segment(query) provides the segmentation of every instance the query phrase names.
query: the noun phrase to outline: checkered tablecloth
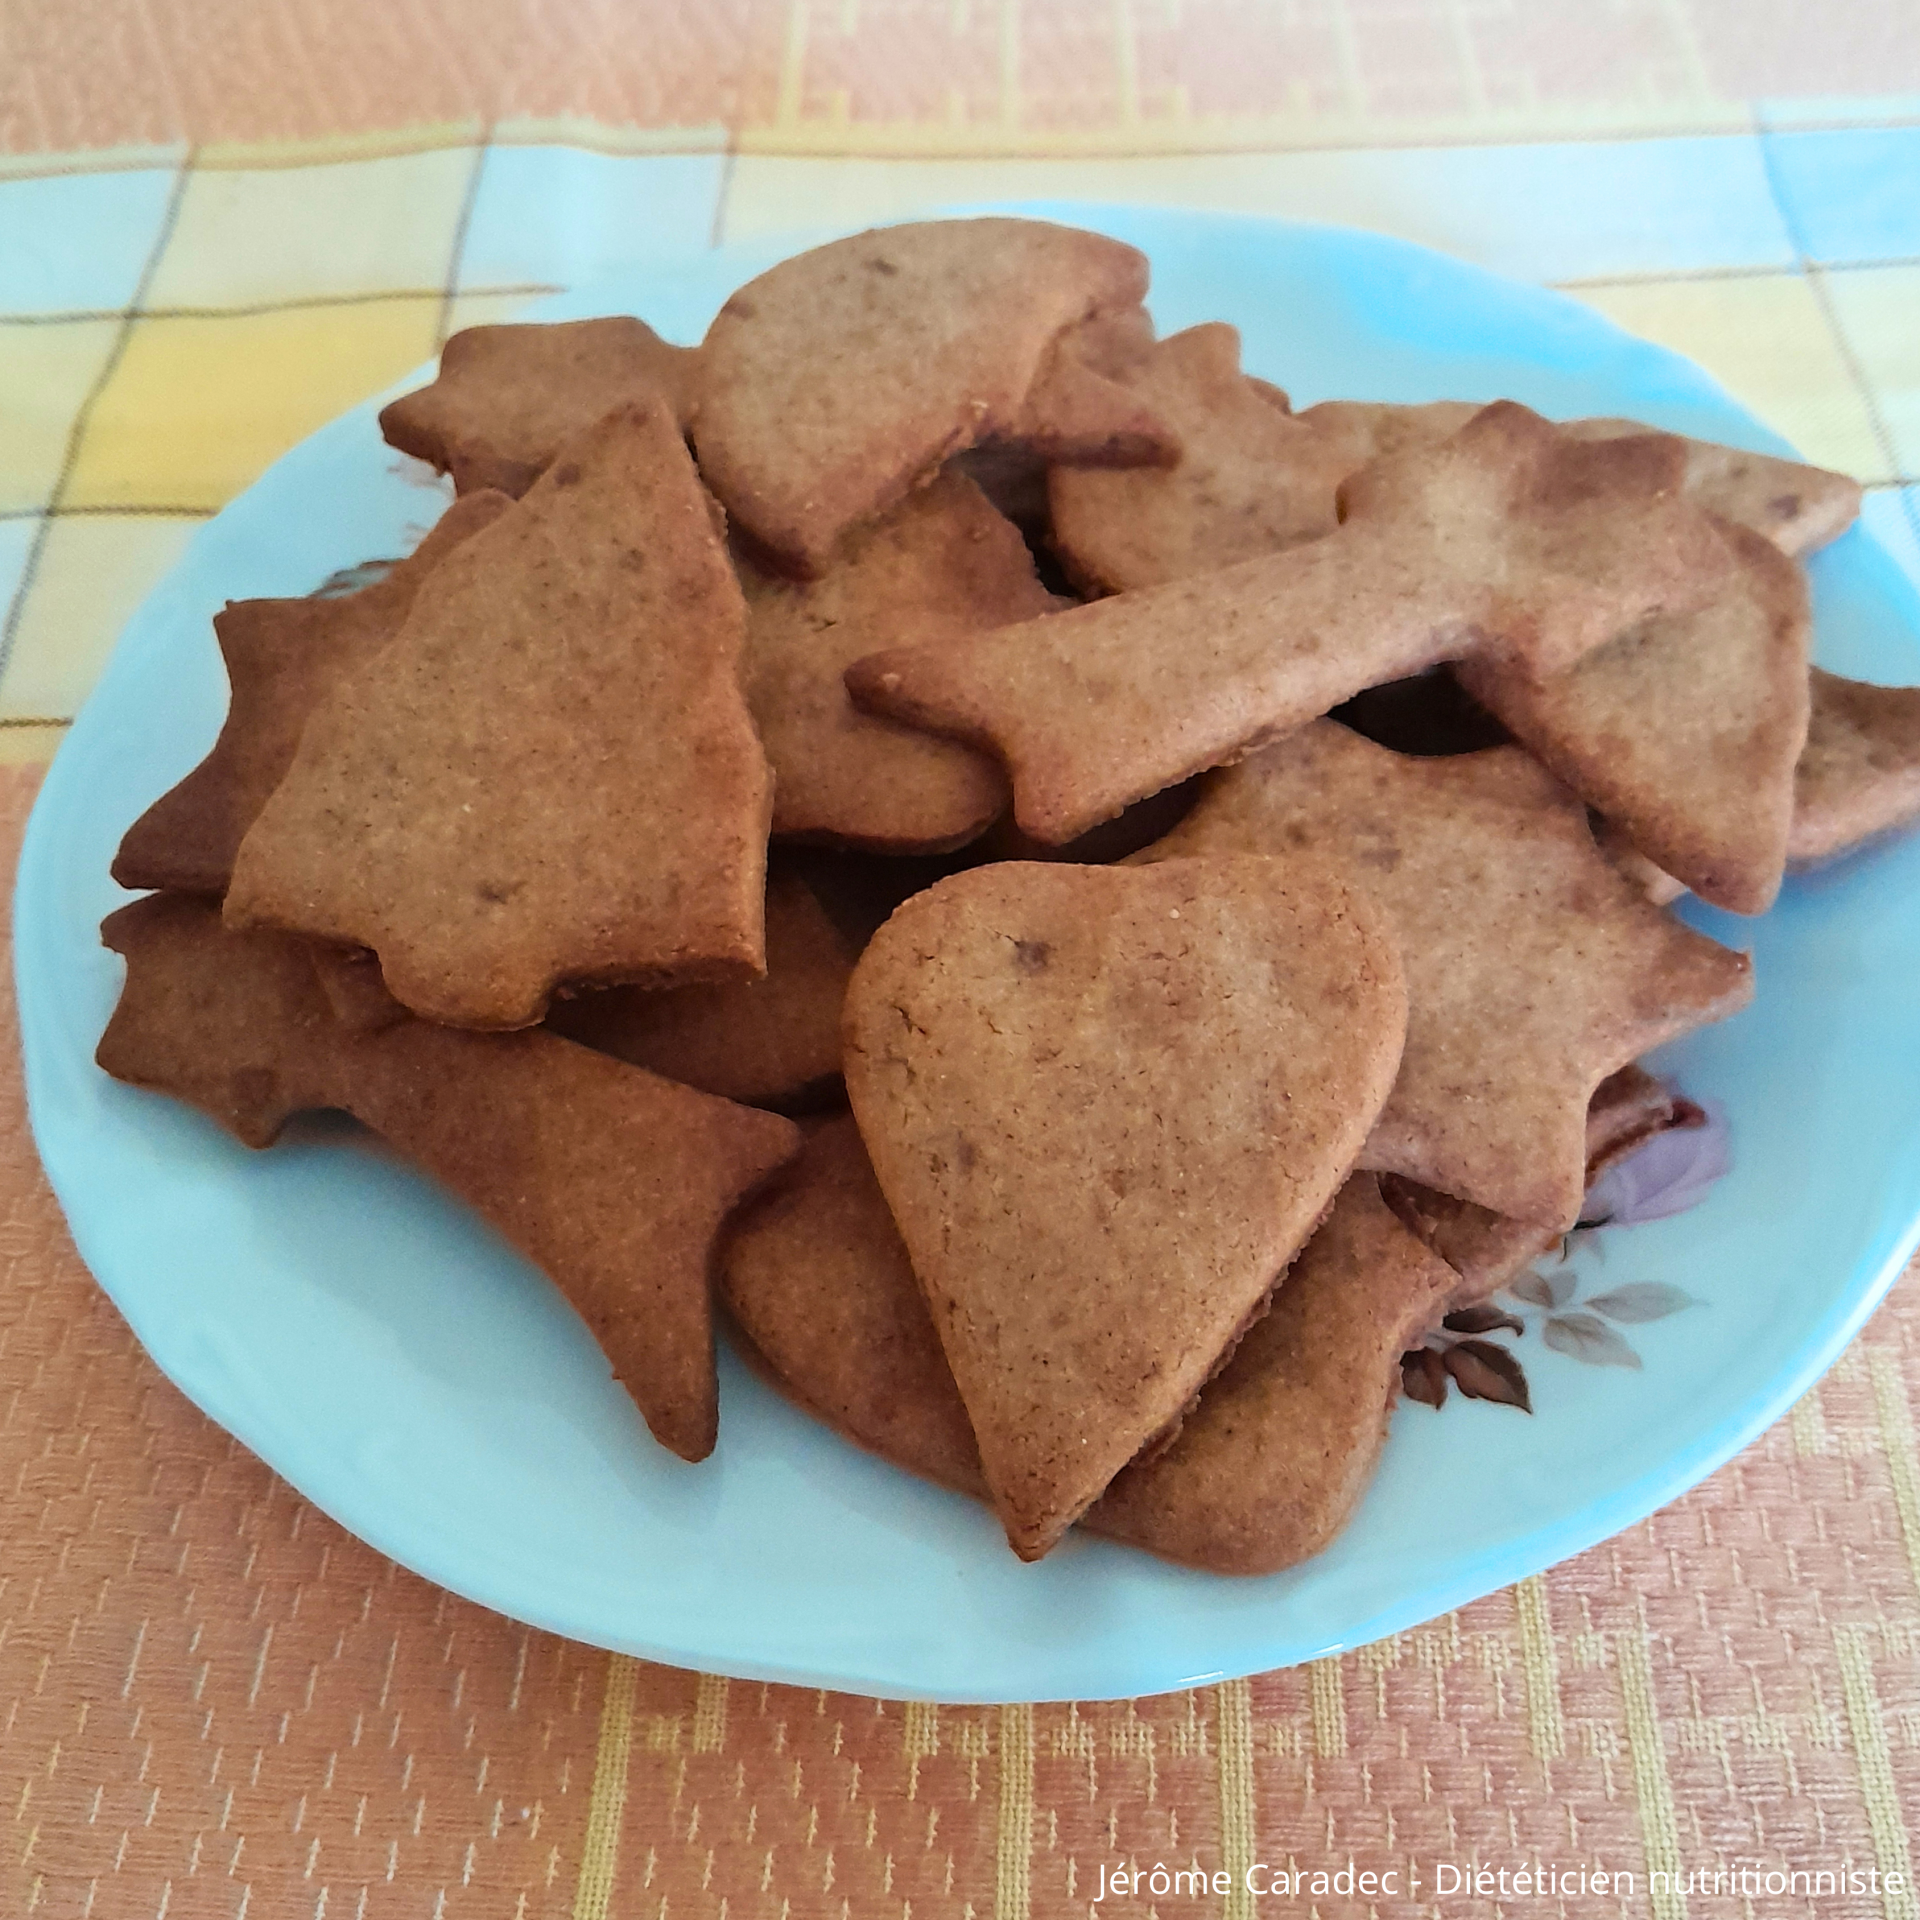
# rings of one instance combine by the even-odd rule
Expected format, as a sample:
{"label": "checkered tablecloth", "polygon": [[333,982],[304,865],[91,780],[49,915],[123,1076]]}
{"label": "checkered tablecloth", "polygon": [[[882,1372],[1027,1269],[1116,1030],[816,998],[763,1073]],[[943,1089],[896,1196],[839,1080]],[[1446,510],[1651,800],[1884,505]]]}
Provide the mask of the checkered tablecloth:
{"label": "checkered tablecloth", "polygon": [[[1227,1872],[1235,1891],[1127,1891],[1093,1913],[1815,1915],[1917,1920],[1910,1827],[1920,1810],[1920,1299],[1911,1276],[1836,1372],[1779,1428],[1701,1490],[1601,1550],[1412,1633],[1310,1668],[1149,1701],[1006,1709],[907,1707],[672,1672],[530,1632],[426,1586],[339,1531],[213,1428],[161,1379],[78,1265],[34,1159],[11,1066],[0,1105],[0,1913],[174,1920],[883,1915],[1019,1920],[1087,1911],[1115,1863]],[[787,228],[848,224],[948,202],[1038,196],[1163,202],[1344,222],[1406,237],[1574,296],[1700,362],[1808,456],[1867,481],[1866,524],[1920,578],[1920,10],[1749,0],[715,0],[715,5],[341,0],[321,18],[278,0],[0,0],[0,751],[0,815],[12,846],[37,777],[131,612],[197,527],[305,433],[429,357],[450,330],[637,262]],[[1332,1869],[1505,1868],[1506,1892],[1425,1882],[1419,1897],[1249,1893],[1250,1864]],[[1636,1875],[1632,1890],[1513,1884],[1529,1865]],[[1832,1894],[1765,1882],[1795,1868],[1852,1873]]]}

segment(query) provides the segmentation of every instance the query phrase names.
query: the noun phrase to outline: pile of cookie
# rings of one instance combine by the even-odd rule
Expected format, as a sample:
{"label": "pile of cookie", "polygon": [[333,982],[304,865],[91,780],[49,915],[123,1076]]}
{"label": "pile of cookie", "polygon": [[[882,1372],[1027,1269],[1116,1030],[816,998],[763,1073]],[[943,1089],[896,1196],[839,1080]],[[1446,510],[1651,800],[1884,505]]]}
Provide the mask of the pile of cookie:
{"label": "pile of cookie", "polygon": [[128,979],[98,1054],[109,1074],[193,1102],[254,1147],[303,1109],[344,1109],[465,1199],[548,1274],[585,1319],[661,1444],[696,1461],[716,1442],[715,1298],[753,1360],[800,1405],[886,1459],[992,1502],[1018,1554],[1038,1558],[1076,1524],[1199,1567],[1267,1572],[1321,1549],[1349,1516],[1376,1464],[1406,1351],[1573,1226],[1594,1173],[1689,1111],[1633,1063],[1650,1047],[1746,1004],[1751,965],[1665,910],[1680,889],[1746,914],[1769,906],[1789,860],[1825,859],[1920,813],[1920,689],[1867,688],[1811,670],[1803,554],[1851,522],[1860,490],[1844,477],[1603,419],[1556,425],[1513,403],[1310,407],[1242,371],[1231,326],[1153,337],[1144,257],[1109,238],[1036,222],[984,218],[867,232],[780,264],[729,299],[697,350],[668,345],[635,319],[473,329],[448,341],[436,380],[381,415],[387,440],[452,476],[458,497],[418,551],[354,592],[232,604],[214,622],[233,697],[213,752],[126,833],[113,874],[142,897],[104,923]]}

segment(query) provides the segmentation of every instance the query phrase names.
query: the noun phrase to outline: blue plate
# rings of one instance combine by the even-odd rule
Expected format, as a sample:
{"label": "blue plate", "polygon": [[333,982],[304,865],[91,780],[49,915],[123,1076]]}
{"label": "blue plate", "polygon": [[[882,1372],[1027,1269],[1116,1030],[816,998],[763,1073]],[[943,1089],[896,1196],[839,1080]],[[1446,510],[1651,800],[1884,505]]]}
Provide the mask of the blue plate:
{"label": "blue plate", "polygon": [[[1641,1369],[1593,1367],[1521,1337],[1537,1413],[1469,1402],[1398,1409],[1380,1477],[1339,1542],[1299,1570],[1251,1582],[1186,1573],[1111,1544],[1075,1538],[1037,1567],[1016,1562],[985,1511],[886,1468],[800,1416],[723,1355],[721,1444],[710,1462],[689,1468],[654,1446],[584,1329],[542,1278],[461,1209],[348,1129],[314,1122],[273,1153],[249,1154],[192,1111],[108,1080],[91,1063],[122,969],[97,943],[97,922],[122,899],[107,870],[122,829],[212,743],[226,700],[209,618],[227,598],[308,592],[333,570],[408,545],[442,505],[379,440],[371,401],[299,446],[203,530],[134,620],[51,770],[26,835],[15,900],[19,1000],[33,1128],[83,1256],[163,1370],[199,1405],[341,1523],[419,1573],[519,1619],[618,1650],[732,1675],[961,1702],[1146,1694],[1306,1660],[1410,1626],[1597,1543],[1694,1485],[1780,1415],[1843,1350],[1920,1239],[1920,837],[1890,844],[1788,888],[1773,914],[1752,923],[1693,909],[1695,924],[1754,951],[1760,990],[1751,1011],[1667,1050],[1662,1064],[1732,1115],[1734,1170],[1693,1213],[1604,1235],[1604,1283],[1667,1281],[1703,1304],[1628,1332]],[[1103,229],[1149,252],[1161,331],[1223,317],[1242,329],[1247,365],[1306,402],[1327,396],[1518,398],[1551,415],[1626,414],[1729,442],[1785,450],[1701,371],[1566,300],[1381,237],[1274,221],[1133,208],[1019,208]],[[1821,660],[1861,677],[1920,682],[1920,601],[1902,572],[1858,529],[1814,561]],[[543,318],[630,310],[691,343],[729,291],[798,242],[680,260],[547,305]]]}

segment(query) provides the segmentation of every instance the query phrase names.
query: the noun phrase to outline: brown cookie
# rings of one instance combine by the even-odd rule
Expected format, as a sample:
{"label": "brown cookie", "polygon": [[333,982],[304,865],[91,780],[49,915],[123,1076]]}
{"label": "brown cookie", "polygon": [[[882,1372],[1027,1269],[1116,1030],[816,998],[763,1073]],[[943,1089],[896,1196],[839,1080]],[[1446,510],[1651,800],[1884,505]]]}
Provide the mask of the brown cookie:
{"label": "brown cookie", "polygon": [[1172,462],[1179,452],[1178,436],[1148,399],[1132,392],[1120,377],[1137,352],[1152,342],[1152,323],[1143,306],[1104,307],[1055,335],[1011,425],[997,435],[1003,443],[1025,449],[1042,462],[1126,467]]}
{"label": "brown cookie", "polygon": [[390,444],[452,476],[458,494],[489,487],[517,498],[527,491],[564,445],[617,407],[663,402],[683,429],[691,422],[697,396],[700,354],[665,342],[637,318],[618,316],[565,323],[481,326],[464,330],[446,340],[436,381],[389,404],[380,414],[381,431]]}
{"label": "brown cookie", "polygon": [[1655,910],[1595,848],[1583,806],[1519,748],[1430,760],[1396,755],[1331,722],[1320,722],[1210,778],[1188,819],[1141,859],[1252,852],[1315,857],[1341,872],[1387,916],[1406,971],[1410,1006],[1406,1053],[1393,1094],[1361,1158],[1368,1169],[1393,1172],[1553,1231],[1573,1226],[1585,1191],[1585,1115],[1599,1082],[1658,1043],[1740,1009],[1752,995],[1751,962]]}
{"label": "brown cookie", "polygon": [[1053,543],[1073,580],[1088,590],[1109,593],[1157,584],[1265,554],[1332,531],[1337,524],[1334,492],[1353,467],[1273,398],[1275,391],[1241,373],[1239,333],[1224,323],[1207,323],[1161,341],[1127,382],[1179,436],[1182,452],[1175,466],[1124,469],[1053,467],[1047,476]]}
{"label": "brown cookie", "polygon": [[1124,1464],[1179,1417],[1330,1203],[1392,1082],[1405,1010],[1398,967],[1374,914],[1313,864],[1223,858],[1136,869],[1004,864],[958,874],[905,904],[879,932],[856,968],[846,1007],[846,1077],[855,1115],[924,1290],[977,1437],[996,1508],[1022,1558],[1043,1554]]}
{"label": "brown cookie", "polygon": [[732,980],[760,972],[769,775],[737,682],[745,607],[679,433],[665,408],[614,413],[579,440],[517,506],[448,557],[388,647],[339,681],[309,720],[292,766],[242,843],[226,904],[230,925],[269,925],[375,950],[389,990],[414,1011],[456,1026],[510,1028],[538,1021],[555,984]]}
{"label": "brown cookie", "polygon": [[1088,1530],[1128,1541],[1178,1562],[1216,1572],[1249,1575],[1274,1573],[1321,1551],[1347,1523],[1377,1468],[1400,1383],[1400,1355],[1439,1319],[1458,1277],[1383,1204],[1375,1176],[1361,1173],[1344,1184],[1332,1210],[1275,1291],[1270,1310],[1246,1335],[1163,1453],[1125,1468],[1083,1519]]}
{"label": "brown cookie", "polygon": [[1833,859],[1869,839],[1920,818],[1920,687],[1886,687],[1848,680],[1816,668],[1811,672],[1811,718],[1805,747],[1795,773],[1795,800],[1787,858],[1797,866],[1811,866]]}
{"label": "brown cookie", "polygon": [[318,942],[302,941],[336,1021],[344,1032],[357,1036],[377,1032],[414,1016],[386,990],[376,956],[363,949],[341,948]]}
{"label": "brown cookie", "polygon": [[[1505,1287],[1534,1260],[1559,1245],[1561,1234],[1501,1215],[1392,1173],[1380,1176],[1381,1196],[1405,1225],[1453,1268],[1459,1278],[1447,1303],[1450,1310],[1483,1302]],[[1601,1082],[1589,1105],[1586,1127],[1586,1185],[1590,1189],[1602,1173],[1655,1135],[1674,1128],[1700,1124],[1701,1112],[1636,1065],[1628,1065]]]}
{"label": "brown cookie", "polygon": [[[1688,438],[1685,490],[1699,505],[1766,538],[1788,557],[1801,557],[1838,537],[1857,519],[1864,490],[1852,477],[1792,460]],[[1573,423],[1572,431],[1597,438],[1646,432],[1644,425],[1626,419],[1594,419]]]}
{"label": "brown cookie", "polygon": [[790,1121],[694,1091],[546,1032],[475,1035],[408,1018],[354,1043],[343,1104],[405,1156],[462,1197],[554,1280],[587,1325],[660,1443],[689,1461],[707,1457],[718,1431],[708,1264],[723,1221],[742,1196],[799,1149],[800,1134]]}
{"label": "brown cookie", "polygon": [[127,960],[125,984],[96,1051],[97,1065],[118,1080],[176,1097],[202,1110],[251,1148],[266,1148],[297,1112],[340,1105],[340,1035],[303,940],[272,932],[233,933],[223,929],[218,902],[195,895],[154,893],[114,912],[101,924],[102,943]]}
{"label": "brown cookie", "polygon": [[[1848,476],[1789,460],[1678,436],[1685,450],[1683,489],[1697,505],[1764,536],[1790,557],[1801,556],[1839,536],[1857,517],[1863,489]],[[1457,430],[1475,412],[1475,402],[1444,401],[1412,406],[1376,402],[1328,401],[1307,409],[1297,419],[1321,440],[1325,457],[1352,473],[1374,459],[1438,441]],[[1594,440],[1641,435],[1656,430],[1624,418],[1588,418],[1565,423],[1565,430],[1577,439]]]}
{"label": "brown cookie", "polygon": [[155,894],[110,916],[102,936],[128,959],[127,985],[100,1045],[98,1061],[109,1074],[199,1105],[249,1145],[266,1146],[294,1111],[343,1107],[460,1196],[551,1278],[584,1319],[661,1443],[690,1460],[712,1451],[717,1415],[707,1262],[723,1219],[745,1192],[797,1150],[801,1138],[790,1122],[693,1091],[545,1033],[475,1035],[404,1018],[354,1031],[334,1021],[306,942],[282,934],[229,932],[211,900]]}
{"label": "brown cookie", "polygon": [[797,1159],[733,1225],[718,1259],[718,1286],[723,1304],[780,1386],[841,1435],[925,1479],[988,1499],[973,1430],[906,1251],[851,1114],[813,1126]]}
{"label": "brown cookie", "polygon": [[1565,672],[1538,680],[1492,658],[1464,659],[1453,669],[1460,682],[1556,775],[1611,822],[1643,856],[1711,903],[1747,915],[1766,911],[1779,890],[1794,807],[1794,770],[1807,734],[1810,606],[1803,570],[1764,538],[1730,522],[1721,525],[1739,564],[1727,592],[1695,612],[1651,618],[1598,648]]}
{"label": "brown cookie", "polygon": [[1537,675],[1562,670],[1613,634],[1657,612],[1691,610],[1724,586],[1733,562],[1713,520],[1677,498],[1683,448],[1669,436],[1576,442],[1522,407],[1497,402],[1443,443],[1373,464],[1344,485],[1345,519],[1337,531],[1282,552],[937,647],[904,644],[854,663],[846,683],[861,707],[998,749],[1011,772],[1019,827],[1049,843],[1073,838],[1134,801],[1303,724],[1359,691],[1468,653],[1495,652]]}
{"label": "brown cookie", "polygon": [[383,648],[404,621],[418,589],[435,566],[460,542],[493,522],[512,502],[490,490],[455,501],[414,552],[361,590],[343,595],[231,602],[213,621],[230,682],[229,712],[209,756],[135,821],[122,840],[111,871],[122,887],[224,894],[240,841],[291,764],[307,717],[339,677]]}
{"label": "brown cookie", "polygon": [[[952,467],[977,483],[992,505],[1020,528],[1024,536],[1037,545],[1046,543],[1050,528],[1048,490],[1049,458],[1035,438],[1003,436],[972,447],[954,456]],[[1142,307],[1123,307],[1100,313],[1060,334],[1050,352],[1074,357],[1107,381],[1124,385],[1153,349],[1153,320]],[[1163,466],[1173,455],[1165,440],[1172,426],[1155,415],[1152,425],[1156,440],[1148,462]],[[1105,407],[1114,397],[1105,386],[1096,389]]]}
{"label": "brown cookie", "polygon": [[1014,860],[1060,861],[1084,865],[1114,864],[1142,850],[1172,831],[1196,800],[1200,783],[1197,779],[1166,789],[1139,802],[1073,840],[1055,847],[1024,834],[1009,817],[1003,817],[972,848],[982,862]]}
{"label": "brown cookie", "polygon": [[[1269,1311],[1248,1330],[1225,1367],[1202,1390],[1171,1444],[1148,1461],[1128,1465],[1081,1518],[1080,1526],[1179,1561],[1226,1573],[1269,1573],[1321,1549],[1346,1521],[1376,1466],[1403,1350],[1440,1318],[1460,1278],[1382,1207],[1373,1175],[1354,1175],[1275,1291]],[[845,1437],[918,1476],[981,1499],[989,1498],[973,1431],[903,1243],[851,1118],[824,1123],[775,1185],[740,1216],[721,1253],[721,1295],[729,1311],[782,1390]]]}
{"label": "brown cookie", "polygon": [[1317,460],[1326,467],[1338,468],[1341,480],[1378,459],[1395,458],[1444,441],[1465,426],[1479,409],[1481,403],[1447,400],[1418,404],[1336,400],[1319,402],[1294,415],[1299,426],[1311,434],[1318,447]]}
{"label": "brown cookie", "polygon": [[769,876],[766,901],[766,976],[758,981],[657,990],[621,986],[554,1001],[544,1022],[550,1031],[668,1078],[730,1100],[783,1110],[810,1103],[838,1082],[841,1068],[840,1015],[857,950],[836,927],[806,883],[796,874],[781,872]]}
{"label": "brown cookie", "polygon": [[1063,331],[1102,311],[1137,307],[1147,287],[1147,262],[1136,250],[1101,236],[1035,221],[984,219],[908,225],[854,235],[783,262],[732,295],[705,339],[702,398],[694,430],[702,472],[729,511],[781,566],[807,576],[824,571],[843,532],[885,511],[952,453],[994,438],[1040,437],[1051,458],[1173,457],[1171,436],[1146,429],[1138,399],[1056,344]]}
{"label": "brown cookie", "polygon": [[798,582],[779,579],[741,557],[740,572],[749,611],[742,680],[774,777],[773,831],[778,835],[887,852],[941,852],[971,841],[1005,809],[1007,780],[996,759],[968,747],[855,709],[842,679],[847,666],[909,620],[930,642],[1048,613],[1063,604],[1038,583],[1030,554],[1016,528],[990,505],[974,482],[950,470],[850,537],[821,579]]}

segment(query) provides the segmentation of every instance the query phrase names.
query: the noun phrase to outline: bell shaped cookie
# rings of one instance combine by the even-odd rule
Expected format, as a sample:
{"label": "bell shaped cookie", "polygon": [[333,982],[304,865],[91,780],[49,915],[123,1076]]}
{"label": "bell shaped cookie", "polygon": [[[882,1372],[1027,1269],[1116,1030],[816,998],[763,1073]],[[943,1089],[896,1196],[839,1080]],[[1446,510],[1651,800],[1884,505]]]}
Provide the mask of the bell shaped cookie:
{"label": "bell shaped cookie", "polygon": [[763,970],[763,896],[770,779],[737,679],[746,613],[711,512],[672,417],[658,407],[612,414],[573,444],[525,498],[442,563],[392,642],[335,685],[308,721],[289,771],[242,841],[225,907],[232,926],[271,926],[375,951],[388,989],[414,1013],[452,1025],[505,1030],[538,1022],[556,985],[740,979]]}

